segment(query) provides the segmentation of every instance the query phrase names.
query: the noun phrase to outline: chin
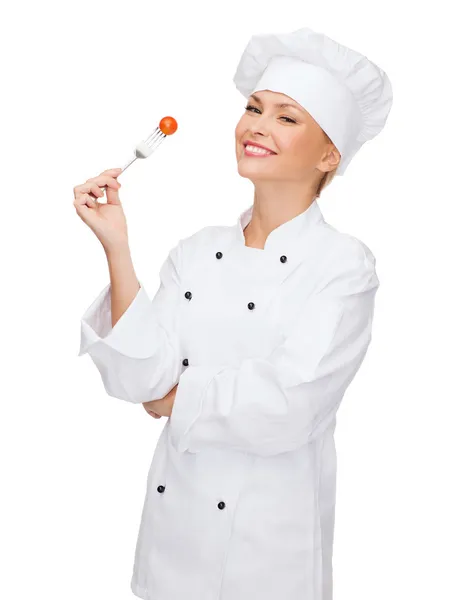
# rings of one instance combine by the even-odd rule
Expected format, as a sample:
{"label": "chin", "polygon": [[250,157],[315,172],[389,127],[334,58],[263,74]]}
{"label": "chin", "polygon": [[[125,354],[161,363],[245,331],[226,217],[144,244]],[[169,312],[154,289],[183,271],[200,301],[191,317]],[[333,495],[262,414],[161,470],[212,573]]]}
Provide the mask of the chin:
{"label": "chin", "polygon": [[271,172],[270,166],[265,165],[266,161],[262,159],[254,159],[250,161],[241,159],[237,163],[239,175],[244,177],[262,179],[260,178],[266,179],[270,178]]}
{"label": "chin", "polygon": [[270,177],[270,173],[265,170],[261,171],[258,169],[244,168],[239,163],[238,168],[238,174],[242,177],[248,179],[254,183],[274,179]]}

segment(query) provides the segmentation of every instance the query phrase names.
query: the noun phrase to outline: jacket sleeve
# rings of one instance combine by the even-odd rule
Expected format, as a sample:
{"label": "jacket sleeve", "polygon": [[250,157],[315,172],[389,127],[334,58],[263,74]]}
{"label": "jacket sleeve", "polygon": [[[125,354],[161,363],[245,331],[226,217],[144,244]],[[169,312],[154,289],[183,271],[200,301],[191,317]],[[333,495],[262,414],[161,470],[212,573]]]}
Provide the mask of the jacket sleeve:
{"label": "jacket sleeve", "polygon": [[101,376],[104,387],[108,395],[134,403],[140,403],[161,398],[177,383],[182,370],[178,337],[175,320],[180,291],[181,243],[179,242],[169,253],[160,270],[160,285],[152,301],[142,284],[131,304],[112,328],[111,313],[111,285],[106,286],[84,313],[81,320],[81,336],[79,356],[89,353]]}
{"label": "jacket sleeve", "polygon": [[311,441],[331,423],[346,389],[362,363],[371,339],[375,297],[379,282],[375,269],[375,258],[362,242],[346,265],[341,259],[336,273],[327,276],[318,289],[303,306],[300,315],[285,340],[266,357],[244,359],[236,366],[189,366],[181,375],[170,420],[171,441],[178,451],[198,452],[211,447],[228,448],[266,457],[293,450]]}

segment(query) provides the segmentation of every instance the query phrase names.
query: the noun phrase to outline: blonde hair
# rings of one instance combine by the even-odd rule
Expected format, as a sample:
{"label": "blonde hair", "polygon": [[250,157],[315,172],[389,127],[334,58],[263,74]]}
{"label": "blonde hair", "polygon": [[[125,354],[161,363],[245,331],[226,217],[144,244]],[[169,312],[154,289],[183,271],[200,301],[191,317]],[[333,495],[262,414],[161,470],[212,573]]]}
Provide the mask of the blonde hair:
{"label": "blonde hair", "polygon": [[[316,198],[319,198],[321,193],[323,189],[329,185],[332,181],[336,173],[338,166],[336,168],[330,171],[324,173],[318,185],[316,192]],[[327,134],[323,131],[324,136],[329,143],[333,143]]]}

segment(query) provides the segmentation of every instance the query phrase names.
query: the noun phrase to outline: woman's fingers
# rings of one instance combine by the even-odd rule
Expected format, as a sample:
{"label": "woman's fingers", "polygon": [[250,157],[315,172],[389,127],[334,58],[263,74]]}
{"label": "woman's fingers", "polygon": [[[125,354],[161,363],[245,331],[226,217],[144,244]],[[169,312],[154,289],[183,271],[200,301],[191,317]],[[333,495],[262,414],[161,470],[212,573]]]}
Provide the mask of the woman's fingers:
{"label": "woman's fingers", "polygon": [[160,415],[154,411],[149,408],[146,406],[150,403],[145,402],[147,403],[143,403],[144,408],[148,414],[155,418],[161,418],[162,415]]}
{"label": "woman's fingers", "polygon": [[113,169],[108,169],[102,172],[100,175],[111,175],[117,177],[120,173],[121,175],[122,169],[120,168],[111,168]]}
{"label": "woman's fingers", "polygon": [[[128,236],[126,218],[119,197],[119,190],[121,185],[116,178],[123,171],[119,169],[109,169],[96,176],[89,179],[73,188],[74,194],[73,204],[79,217],[91,228],[102,244],[105,250],[118,244],[123,244]],[[97,201],[106,194],[106,203]]]}
{"label": "woman's fingers", "polygon": [[121,169],[108,169],[97,176],[88,179],[83,183],[74,187],[73,190],[76,204],[79,196],[85,193],[91,193],[100,198],[103,194],[102,187],[109,187],[115,190],[119,189],[121,185],[116,178],[121,173]]}
{"label": "woman's fingers", "polygon": [[78,186],[78,190],[75,195],[74,205],[81,205],[86,204],[92,208],[96,208],[96,202],[97,198],[103,197],[104,193],[102,189],[94,182],[87,182]]}

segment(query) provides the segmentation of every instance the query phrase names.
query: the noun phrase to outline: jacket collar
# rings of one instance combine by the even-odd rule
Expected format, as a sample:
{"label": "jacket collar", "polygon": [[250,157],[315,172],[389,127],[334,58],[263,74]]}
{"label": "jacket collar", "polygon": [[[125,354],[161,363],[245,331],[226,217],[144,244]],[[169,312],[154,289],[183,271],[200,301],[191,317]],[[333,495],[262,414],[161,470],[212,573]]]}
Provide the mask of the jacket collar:
{"label": "jacket collar", "polygon": [[265,243],[264,249],[250,247],[245,245],[245,237],[243,231],[252,218],[254,203],[241,213],[237,220],[235,231],[237,241],[244,247],[246,251],[260,252],[269,251],[277,251],[288,247],[304,235],[307,229],[312,225],[324,220],[322,213],[316,198],[310,206],[301,213],[289,220],[283,223],[269,233]]}

